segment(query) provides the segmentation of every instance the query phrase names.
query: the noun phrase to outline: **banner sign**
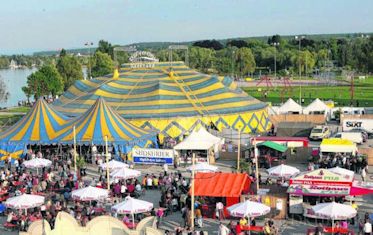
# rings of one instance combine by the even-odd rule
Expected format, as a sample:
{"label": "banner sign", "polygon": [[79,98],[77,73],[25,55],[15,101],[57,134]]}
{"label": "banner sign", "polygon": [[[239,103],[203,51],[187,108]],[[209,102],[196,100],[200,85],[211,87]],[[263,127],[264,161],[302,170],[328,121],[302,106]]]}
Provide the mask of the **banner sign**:
{"label": "banner sign", "polygon": [[135,163],[142,164],[165,164],[172,165],[174,160],[174,150],[170,149],[157,149],[137,148],[133,148],[132,151],[133,162]]}
{"label": "banner sign", "polygon": [[352,177],[348,176],[343,176],[332,172],[326,169],[318,169],[313,171],[304,173],[295,177],[291,179],[290,180],[290,184],[294,184],[313,185],[336,185],[351,186],[352,184]]}
{"label": "banner sign", "polygon": [[290,185],[287,191],[287,192],[291,194],[302,195],[308,195],[323,196],[329,195],[334,196],[338,195],[342,196],[349,195],[350,191],[350,187],[348,186],[342,186],[322,185]]}

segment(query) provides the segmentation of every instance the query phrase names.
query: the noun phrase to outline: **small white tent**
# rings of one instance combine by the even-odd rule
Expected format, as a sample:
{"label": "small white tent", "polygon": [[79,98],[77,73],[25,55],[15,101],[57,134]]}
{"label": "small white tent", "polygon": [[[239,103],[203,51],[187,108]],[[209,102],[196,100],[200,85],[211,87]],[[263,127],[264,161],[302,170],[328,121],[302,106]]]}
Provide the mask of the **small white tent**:
{"label": "small white tent", "polygon": [[279,114],[296,113],[301,114],[302,112],[302,107],[292,99],[290,98],[282,105],[281,105],[278,111]]}
{"label": "small white tent", "polygon": [[324,102],[317,98],[310,104],[305,108],[304,107],[303,113],[306,114],[323,114],[327,115],[329,113],[330,109]]}
{"label": "small white tent", "polygon": [[175,146],[174,147],[175,150],[206,150],[206,151],[210,150],[214,150],[215,156],[216,157],[218,156],[219,148],[220,145],[224,144],[224,139],[222,138],[217,137],[208,132],[205,128],[202,127],[198,130],[193,132],[181,142]]}

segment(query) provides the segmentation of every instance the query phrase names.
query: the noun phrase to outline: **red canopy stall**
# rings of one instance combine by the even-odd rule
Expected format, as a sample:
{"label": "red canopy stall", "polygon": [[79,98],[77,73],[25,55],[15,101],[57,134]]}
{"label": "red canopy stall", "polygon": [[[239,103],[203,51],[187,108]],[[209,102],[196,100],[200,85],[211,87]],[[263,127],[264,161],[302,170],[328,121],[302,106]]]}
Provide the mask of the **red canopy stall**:
{"label": "red canopy stall", "polygon": [[[247,174],[239,173],[200,173],[200,172],[195,175],[195,196],[206,197],[225,198],[225,207],[227,207],[237,203],[240,201],[240,196],[243,194],[248,193],[250,187],[251,181]],[[228,214],[225,209],[225,214]]]}

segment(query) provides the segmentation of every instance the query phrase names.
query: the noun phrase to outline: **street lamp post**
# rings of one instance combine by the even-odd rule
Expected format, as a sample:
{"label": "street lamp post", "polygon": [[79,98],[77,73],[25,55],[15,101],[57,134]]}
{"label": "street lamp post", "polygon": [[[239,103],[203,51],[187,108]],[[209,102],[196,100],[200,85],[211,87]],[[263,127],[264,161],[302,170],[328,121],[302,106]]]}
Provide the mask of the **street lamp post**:
{"label": "street lamp post", "polygon": [[89,77],[89,79],[92,79],[91,72],[91,62],[90,64],[91,56],[91,47],[93,44],[93,42],[86,42],[85,45],[86,46],[88,47],[89,54],[88,61]]}
{"label": "street lamp post", "polygon": [[277,78],[277,57],[276,59],[277,53],[277,46],[281,45],[280,44],[279,42],[275,42],[271,44],[273,45],[275,49],[274,58],[274,64],[275,78]]}
{"label": "street lamp post", "polygon": [[305,36],[295,36],[295,39],[298,40],[299,44],[299,48],[298,61],[299,79],[299,86],[300,90],[299,97],[299,104],[302,105],[302,91],[301,74],[301,42],[303,38],[304,40]]}

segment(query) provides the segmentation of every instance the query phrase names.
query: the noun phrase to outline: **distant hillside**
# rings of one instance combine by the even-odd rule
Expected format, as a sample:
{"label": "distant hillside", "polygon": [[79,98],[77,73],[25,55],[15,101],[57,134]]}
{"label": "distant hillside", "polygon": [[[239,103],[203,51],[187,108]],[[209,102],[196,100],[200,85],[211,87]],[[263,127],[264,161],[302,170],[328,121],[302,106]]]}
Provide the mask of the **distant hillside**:
{"label": "distant hillside", "polygon": [[[185,45],[191,45],[195,42],[200,40],[194,40],[196,41],[182,42],[143,42],[130,44],[125,46],[136,46],[140,50],[151,49],[155,50],[164,49],[168,48],[169,45],[181,44]],[[310,35],[304,34],[308,39],[319,40],[334,38],[338,39],[345,38],[359,37],[362,33],[345,33],[343,34],[314,34]],[[274,35],[270,35],[268,36],[242,37],[231,38],[223,39],[216,39],[223,44],[226,44],[228,41],[233,40],[241,39],[242,40],[254,40],[267,41],[269,37]],[[67,52],[76,54],[79,53],[84,55],[88,55],[90,49],[86,48],[79,48],[77,49],[66,49]],[[39,52],[35,52],[34,55],[39,56],[48,56],[57,55],[60,51],[41,51]],[[281,35],[282,39],[288,40],[293,39],[295,35]],[[96,48],[90,48],[92,53]],[[363,33],[366,34],[373,35],[373,33]],[[202,41],[206,39],[201,39]]]}

